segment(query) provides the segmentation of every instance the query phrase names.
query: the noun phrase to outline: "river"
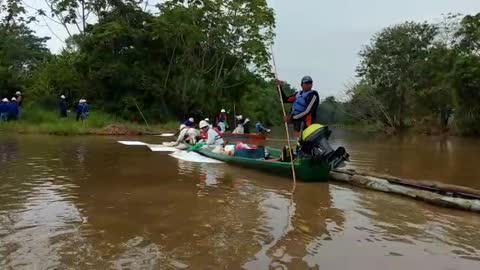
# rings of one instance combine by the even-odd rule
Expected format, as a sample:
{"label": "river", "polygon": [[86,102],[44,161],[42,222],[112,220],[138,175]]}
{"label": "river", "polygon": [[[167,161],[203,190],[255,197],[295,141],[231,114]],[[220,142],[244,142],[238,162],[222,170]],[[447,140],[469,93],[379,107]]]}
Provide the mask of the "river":
{"label": "river", "polygon": [[[120,138],[97,137],[8,136],[0,133],[0,269],[357,269],[480,269],[480,214],[440,208],[405,198],[334,183],[298,184],[293,198],[288,193],[292,185],[288,179],[221,164],[194,164],[174,159],[163,153],[154,153],[143,147],[126,147],[115,142]],[[431,179],[480,188],[476,156],[480,151],[480,141],[475,139],[426,137],[422,136],[388,137],[337,129],[331,142],[346,146],[352,156],[349,166],[411,178]],[[155,142],[158,138],[142,136],[141,140]]]}

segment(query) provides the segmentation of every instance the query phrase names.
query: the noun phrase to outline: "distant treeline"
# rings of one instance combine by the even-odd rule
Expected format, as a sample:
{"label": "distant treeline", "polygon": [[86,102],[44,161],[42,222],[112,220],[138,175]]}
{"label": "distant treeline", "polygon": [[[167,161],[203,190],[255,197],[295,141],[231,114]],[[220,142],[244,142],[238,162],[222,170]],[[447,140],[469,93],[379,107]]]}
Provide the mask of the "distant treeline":
{"label": "distant treeline", "polygon": [[[212,117],[223,108],[233,113],[234,107],[237,112],[268,124],[280,123],[282,118],[277,95],[271,72],[269,48],[273,41],[275,20],[273,11],[264,0],[224,0],[166,1],[152,9],[146,1],[118,0],[109,1],[101,0],[46,0],[52,10],[37,10],[34,17],[27,16],[26,7],[22,0],[8,0],[0,3],[0,96],[7,96],[19,89],[24,93],[27,103],[51,107],[56,105],[60,95],[64,93],[72,106],[81,98],[86,98],[93,107],[129,119],[139,118],[137,105],[151,122],[190,117]],[[78,34],[69,34],[65,49],[58,55],[52,55],[45,46],[46,39],[37,37],[28,26],[31,21],[44,19],[48,24],[54,21],[68,29],[74,29]]]}
{"label": "distant treeline", "polygon": [[[9,0],[0,2],[0,97],[9,97],[18,90],[24,94],[26,105],[32,104],[55,107],[60,95],[64,93],[72,106],[81,98],[86,98],[93,107],[130,120],[139,119],[138,107],[151,122],[190,117],[212,117],[224,108],[270,124],[279,124],[282,120],[278,99],[271,72],[269,48],[273,41],[275,22],[274,13],[265,0],[172,0],[156,5],[156,9],[146,8],[149,2],[126,0],[46,0],[50,10],[35,10],[35,16],[27,16],[25,1]],[[407,22],[385,28],[374,36],[370,44],[360,51],[361,62],[357,68],[358,82],[347,87],[348,100],[341,102],[329,97],[320,106],[320,120],[325,123],[362,123],[373,124],[382,129],[395,131],[417,126],[435,126],[442,130],[453,125],[463,134],[480,135],[480,14],[473,16],[447,15],[439,24]],[[59,55],[52,55],[45,45],[46,38],[37,37],[28,25],[35,20],[49,22],[64,26],[69,36],[64,50]]]}
{"label": "distant treeline", "polygon": [[463,135],[480,135],[480,13],[473,16],[447,15],[437,24],[409,22],[385,28],[374,36],[371,41],[360,53],[361,61],[357,68],[358,82],[347,87],[348,98],[346,102],[338,102],[332,97],[325,99],[320,108],[322,121],[329,123],[364,123],[373,124],[384,130],[396,131],[412,127],[418,127],[426,129],[435,128],[440,131],[445,131],[453,127]]}

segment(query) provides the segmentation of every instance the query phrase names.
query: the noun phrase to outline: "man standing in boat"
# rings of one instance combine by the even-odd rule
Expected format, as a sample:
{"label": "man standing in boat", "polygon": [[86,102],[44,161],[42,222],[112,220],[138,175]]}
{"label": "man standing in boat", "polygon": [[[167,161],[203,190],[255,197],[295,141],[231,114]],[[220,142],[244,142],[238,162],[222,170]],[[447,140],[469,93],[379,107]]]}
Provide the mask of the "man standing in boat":
{"label": "man standing in boat", "polygon": [[319,103],[319,97],[318,92],[312,89],[313,83],[313,79],[309,76],[304,76],[301,81],[301,86],[302,90],[297,92],[291,96],[287,96],[284,92],[282,86],[282,82],[278,80],[276,82],[278,86],[282,89],[282,98],[284,103],[293,103],[292,110],[290,114],[285,117],[285,121],[289,123],[293,122],[294,126],[294,129],[298,134],[306,128],[315,123],[316,123],[316,118],[317,110]]}
{"label": "man standing in boat", "polygon": [[217,126],[223,134],[228,128],[228,117],[225,109],[221,109],[221,111],[219,115],[217,116],[216,121]]}

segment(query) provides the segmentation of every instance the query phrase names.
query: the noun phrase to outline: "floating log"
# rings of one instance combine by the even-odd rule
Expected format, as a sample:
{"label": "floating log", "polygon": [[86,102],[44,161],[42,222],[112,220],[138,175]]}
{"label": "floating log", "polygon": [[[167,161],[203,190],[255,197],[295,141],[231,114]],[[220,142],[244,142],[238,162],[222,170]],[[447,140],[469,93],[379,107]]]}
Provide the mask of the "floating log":
{"label": "floating log", "polygon": [[350,170],[336,170],[331,172],[331,178],[336,181],[345,182],[357,186],[384,192],[397,194],[409,197],[432,204],[446,207],[466,210],[471,211],[480,212],[480,191],[473,189],[458,186],[443,184],[435,182],[419,181],[408,179],[404,179],[392,176],[372,173],[358,172]]}
{"label": "floating log", "polygon": [[475,189],[461,186],[442,183],[434,181],[428,181],[407,179],[393,176],[385,174],[380,174],[372,172],[367,173],[363,172],[356,172],[357,174],[365,176],[371,176],[376,177],[381,179],[385,179],[390,182],[401,185],[409,186],[426,190],[450,196],[456,197],[460,197],[468,199],[476,199],[480,200],[480,190]]}

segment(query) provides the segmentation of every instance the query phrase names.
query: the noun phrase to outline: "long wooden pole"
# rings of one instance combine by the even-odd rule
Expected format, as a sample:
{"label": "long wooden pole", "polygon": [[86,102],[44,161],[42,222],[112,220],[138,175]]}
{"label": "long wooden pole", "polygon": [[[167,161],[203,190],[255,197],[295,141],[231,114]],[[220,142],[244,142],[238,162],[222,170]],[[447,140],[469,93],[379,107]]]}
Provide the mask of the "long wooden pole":
{"label": "long wooden pole", "polygon": [[[287,122],[284,122],[288,147],[289,148],[291,169],[292,170],[292,174],[294,185],[292,190],[292,194],[295,190],[296,184],[296,176],[294,162],[293,150],[292,149],[290,139],[288,124]],[[280,100],[280,102],[282,109],[284,120],[287,116],[282,96],[282,91],[280,85],[277,84],[277,88]],[[278,76],[276,64],[272,47],[270,47],[275,77],[276,80],[278,80]]]}
{"label": "long wooden pole", "polygon": [[147,128],[151,129],[150,128],[150,127],[148,123],[141,110],[140,109],[140,108],[135,100],[134,101],[134,102],[140,114],[144,121],[147,126]]}
{"label": "long wooden pole", "polygon": [[234,130],[237,126],[237,120],[236,115],[237,117],[236,110],[236,104],[234,100],[233,105],[233,109],[234,113],[233,117],[234,123]]}

